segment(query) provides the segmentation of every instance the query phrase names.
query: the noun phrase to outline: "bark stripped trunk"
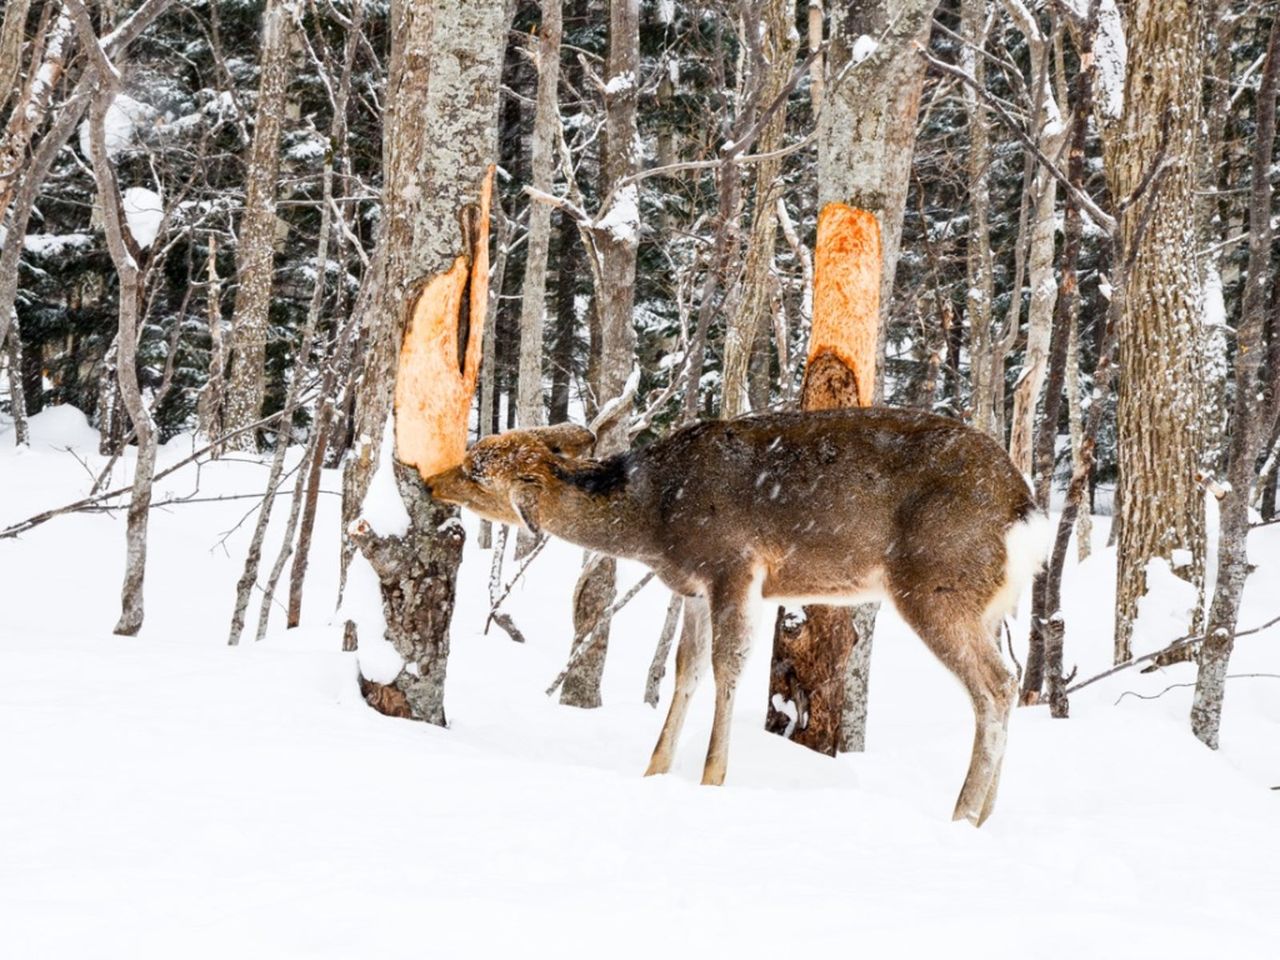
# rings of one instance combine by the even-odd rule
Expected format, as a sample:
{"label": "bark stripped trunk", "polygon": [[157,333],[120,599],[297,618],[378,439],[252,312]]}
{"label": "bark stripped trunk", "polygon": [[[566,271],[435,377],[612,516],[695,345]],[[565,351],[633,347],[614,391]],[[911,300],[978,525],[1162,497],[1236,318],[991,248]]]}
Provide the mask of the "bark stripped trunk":
{"label": "bark stripped trunk", "polygon": [[1204,540],[1203,506],[1196,476],[1199,469],[1203,388],[1199,344],[1200,275],[1195,256],[1195,207],[1196,159],[1200,135],[1202,11],[1196,3],[1140,0],[1130,7],[1128,22],[1128,62],[1122,118],[1103,126],[1110,193],[1120,202],[1137,192],[1159,156],[1168,164],[1142,197],[1126,206],[1120,218],[1121,245],[1129,262],[1123,320],[1120,326],[1117,426],[1121,497],[1114,657],[1117,663],[1130,659],[1132,630],[1139,598],[1146,592],[1146,566],[1154,557],[1174,561],[1176,551],[1190,551],[1191,563],[1176,570],[1199,587],[1203,584]]}
{"label": "bark stripped trunk", "polygon": [[[621,396],[634,360],[635,336],[632,319],[638,236],[638,184],[623,185],[623,180],[638,170],[636,113],[639,77],[639,0],[611,0],[608,50],[605,67],[605,137],[601,169],[603,197],[612,198],[612,206],[604,210],[593,232],[599,282],[596,292],[599,323],[599,353],[592,385],[597,402],[602,406]],[[607,649],[609,630],[608,612],[616,591],[616,565],[613,559],[594,555],[588,560],[574,590],[574,650],[587,641],[593,645],[567,673],[560,695],[560,703],[585,708],[600,706],[600,685]],[[628,448],[629,403],[597,434],[596,456],[606,456]]]}
{"label": "bark stripped trunk", "polygon": [[[1235,395],[1229,439],[1228,492],[1221,504],[1218,576],[1200,659],[1191,716],[1192,733],[1211,749],[1217,749],[1226,678],[1244,586],[1249,572],[1247,541],[1249,530],[1248,497],[1264,439],[1259,373],[1264,352],[1263,338],[1267,307],[1266,283],[1271,257],[1271,173],[1276,132],[1277,83],[1280,79],[1280,16],[1272,21],[1265,62],[1256,101],[1257,126],[1251,183],[1249,263],[1244,289],[1241,322],[1236,334]],[[1280,285],[1272,281],[1272,298],[1280,294]]]}
{"label": "bark stripped trunk", "polygon": [[[246,167],[245,207],[240,225],[236,267],[239,281],[233,309],[231,359],[223,416],[225,431],[236,431],[260,419],[265,386],[265,355],[274,273],[277,223],[276,195],[279,170],[280,140],[288,81],[288,59],[291,40],[300,12],[297,0],[269,0],[263,15],[261,72],[253,138]],[[256,452],[258,444],[257,430],[245,430],[227,442],[230,449]]]}
{"label": "bark stripped trunk", "polygon": [[[431,500],[418,474],[458,462],[466,447],[468,413],[476,376],[487,295],[489,198],[496,147],[497,97],[508,19],[503,4],[475,4],[459,0],[424,3],[394,0],[390,13],[391,56],[384,125],[384,183],[381,231],[360,304],[366,338],[356,417],[356,452],[344,472],[343,514],[348,536],[379,577],[387,638],[405,662],[395,677],[361,682],[366,700],[380,711],[443,725],[444,683],[456,578],[464,538],[456,509]],[[374,530],[360,519],[369,485],[378,462],[394,395],[395,409],[395,480],[411,521],[402,536]]]}
{"label": "bark stripped trunk", "polygon": [[[818,125],[819,154],[818,175],[819,207],[836,200],[873,213],[879,222],[883,263],[880,291],[881,321],[892,296],[925,66],[916,53],[916,44],[926,42],[936,0],[836,4],[831,16],[827,77]],[[859,639],[849,660],[840,741],[841,751],[861,751],[865,745],[865,726],[874,606],[859,607],[855,617]],[[883,362],[887,324],[880,322],[877,344],[875,400],[883,397]],[[876,38],[879,46],[856,66],[852,64],[854,44],[863,35]]]}
{"label": "bark stripped trunk", "polygon": [[[873,403],[876,374],[876,349],[880,316],[881,255],[879,226],[873,213],[830,202],[820,212],[815,257],[815,281],[812,334],[801,403],[804,410],[823,410]],[[780,607],[775,626],[766,728],[816,751],[834,756],[841,744],[849,656],[862,634],[856,632],[853,611],[842,607],[806,606],[801,615],[788,614]]]}

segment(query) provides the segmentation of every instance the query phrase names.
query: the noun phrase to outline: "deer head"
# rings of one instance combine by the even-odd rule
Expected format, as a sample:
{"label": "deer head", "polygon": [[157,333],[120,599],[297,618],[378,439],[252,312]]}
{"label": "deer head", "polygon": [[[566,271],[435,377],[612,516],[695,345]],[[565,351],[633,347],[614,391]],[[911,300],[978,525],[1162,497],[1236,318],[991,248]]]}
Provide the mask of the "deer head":
{"label": "deer head", "polygon": [[464,506],[489,520],[512,525],[520,524],[533,534],[540,533],[539,505],[542,494],[555,480],[556,470],[563,471],[567,463],[589,454],[595,442],[595,435],[586,428],[569,423],[555,426],[516,430],[483,438],[470,448],[461,464],[431,477],[426,481],[432,496],[439,500]]}

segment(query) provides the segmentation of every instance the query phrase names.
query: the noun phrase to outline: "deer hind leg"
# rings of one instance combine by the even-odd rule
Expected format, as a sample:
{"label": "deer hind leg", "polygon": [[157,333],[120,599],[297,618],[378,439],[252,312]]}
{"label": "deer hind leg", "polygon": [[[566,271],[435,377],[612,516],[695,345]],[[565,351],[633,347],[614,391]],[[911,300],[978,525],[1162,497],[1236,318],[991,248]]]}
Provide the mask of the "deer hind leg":
{"label": "deer hind leg", "polygon": [[732,715],[737,682],[748,654],[751,636],[750,615],[751,606],[758,598],[749,581],[714,589],[710,597],[711,613],[711,643],[712,663],[716,689],[716,699],[713,725],[702,780],[703,785],[722,785],[726,774]]}
{"label": "deer hind leg", "polygon": [[709,609],[705,598],[691,597],[685,600],[683,627],[676,654],[675,687],[671,705],[645,775],[665,774],[670,770],[678,741],[692,698],[704,671],[710,646]]}
{"label": "deer hind leg", "polygon": [[927,611],[910,602],[904,615],[929,647],[966,687],[972,702],[975,718],[975,732],[970,764],[954,810],[953,820],[965,819],[980,827],[993,810],[1006,743],[1009,714],[1016,695],[1016,682],[1005,666],[998,647],[995,632],[986,625],[981,614],[956,617],[952,611],[937,608]]}

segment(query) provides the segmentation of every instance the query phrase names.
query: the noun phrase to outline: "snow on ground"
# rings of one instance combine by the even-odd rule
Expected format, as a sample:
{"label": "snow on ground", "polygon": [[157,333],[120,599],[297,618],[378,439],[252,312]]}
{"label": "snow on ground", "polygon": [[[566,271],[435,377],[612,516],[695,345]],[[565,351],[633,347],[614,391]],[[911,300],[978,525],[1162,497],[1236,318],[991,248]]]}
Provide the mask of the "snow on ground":
{"label": "snow on ground", "polygon": [[[13,958],[557,956],[808,956],[820,948],[863,957],[1275,957],[1280,936],[1280,713],[1280,680],[1231,680],[1220,753],[1206,751],[1187,733],[1188,687],[1151,701],[1130,697],[1194,679],[1191,665],[1101,682],[1073,699],[1070,721],[1052,721],[1039,707],[1016,712],[997,811],[981,832],[948,819],[969,756],[972,717],[960,688],[892,614],[883,614],[875,645],[868,753],[829,760],[763,732],[769,643],[758,641],[739,699],[728,782],[721,790],[697,786],[710,722],[710,685],[701,690],[670,777],[641,778],[668,703],[655,712],[641,702],[644,678],[667,599],[658,586],[646,587],[617,622],[600,711],[564,709],[541,693],[564,662],[579,550],[553,543],[513,593],[508,607],[530,642],[518,647],[496,629],[482,636],[489,556],[469,542],[460,582],[447,696],[448,730],[379,717],[363,706],[333,616],[338,497],[323,496],[302,627],[233,649],[224,646],[232,596],[252,522],[237,525],[254,501],[241,499],[167,506],[153,512],[145,630],[138,639],[112,636],[123,553],[123,513],[60,517],[0,548],[0,957]],[[34,418],[32,449],[14,451],[10,425],[0,420],[0,526],[83,494],[103,462],[82,416],[64,406]],[[1089,676],[1109,663],[1112,557],[1102,550],[1067,574],[1068,660]],[[1255,533],[1259,570],[1244,601],[1243,626],[1275,615],[1280,526]],[[200,470],[198,497],[254,493],[265,480],[266,465],[239,457]],[[1232,673],[1280,672],[1279,631],[1240,640]],[[193,493],[197,471],[188,468],[158,484],[157,500]],[[162,450],[161,467],[192,448],[186,436]]]}

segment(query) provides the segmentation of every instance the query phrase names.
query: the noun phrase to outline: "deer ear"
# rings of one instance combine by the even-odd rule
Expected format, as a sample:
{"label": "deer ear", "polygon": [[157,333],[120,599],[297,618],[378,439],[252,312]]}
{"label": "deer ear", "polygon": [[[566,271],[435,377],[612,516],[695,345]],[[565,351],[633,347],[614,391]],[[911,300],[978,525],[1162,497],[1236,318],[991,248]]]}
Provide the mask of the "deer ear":
{"label": "deer ear", "polygon": [[538,492],[535,484],[531,482],[520,482],[511,491],[510,500],[512,507],[527,531],[535,537],[540,535]]}
{"label": "deer ear", "polygon": [[594,446],[596,437],[588,428],[572,424],[565,423],[548,427],[532,428],[529,432],[546,445],[554,454],[576,458],[590,455]]}

